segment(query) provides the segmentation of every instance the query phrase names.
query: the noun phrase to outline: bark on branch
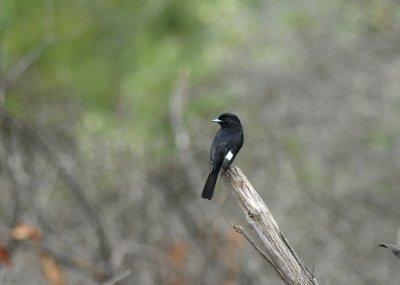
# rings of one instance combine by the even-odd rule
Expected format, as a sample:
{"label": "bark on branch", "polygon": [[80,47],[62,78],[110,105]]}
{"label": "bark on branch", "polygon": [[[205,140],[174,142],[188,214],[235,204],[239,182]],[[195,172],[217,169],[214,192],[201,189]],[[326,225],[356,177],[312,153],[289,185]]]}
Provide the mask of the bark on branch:
{"label": "bark on branch", "polygon": [[316,285],[318,284],[314,276],[308,270],[284,237],[270,211],[241,170],[237,167],[232,167],[221,175],[224,181],[228,183],[233,190],[239,204],[245,213],[251,229],[262,243],[257,247],[261,250],[257,250],[273,267],[279,275],[285,284],[295,285]]}

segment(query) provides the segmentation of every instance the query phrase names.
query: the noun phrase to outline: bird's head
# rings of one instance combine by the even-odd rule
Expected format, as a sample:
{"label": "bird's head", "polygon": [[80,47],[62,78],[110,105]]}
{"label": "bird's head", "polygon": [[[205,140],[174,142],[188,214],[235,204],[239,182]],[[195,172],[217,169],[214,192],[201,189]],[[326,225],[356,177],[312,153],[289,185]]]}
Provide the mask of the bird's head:
{"label": "bird's head", "polygon": [[230,128],[241,127],[241,123],[238,117],[235,115],[231,113],[222,113],[217,119],[211,120],[221,125],[221,128]]}

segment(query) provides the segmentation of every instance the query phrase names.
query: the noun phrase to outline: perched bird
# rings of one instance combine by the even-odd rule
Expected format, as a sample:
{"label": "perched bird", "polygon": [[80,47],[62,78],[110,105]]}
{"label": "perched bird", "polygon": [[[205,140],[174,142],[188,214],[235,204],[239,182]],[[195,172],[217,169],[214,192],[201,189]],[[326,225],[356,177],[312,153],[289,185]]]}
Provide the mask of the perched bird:
{"label": "perched bird", "polygon": [[243,132],[241,123],[239,119],[236,115],[229,113],[224,113],[212,121],[220,124],[221,127],[216,134],[213,141],[210,152],[210,162],[209,160],[210,171],[202,192],[202,198],[211,200],[221,166],[224,170],[228,169],[243,145]]}

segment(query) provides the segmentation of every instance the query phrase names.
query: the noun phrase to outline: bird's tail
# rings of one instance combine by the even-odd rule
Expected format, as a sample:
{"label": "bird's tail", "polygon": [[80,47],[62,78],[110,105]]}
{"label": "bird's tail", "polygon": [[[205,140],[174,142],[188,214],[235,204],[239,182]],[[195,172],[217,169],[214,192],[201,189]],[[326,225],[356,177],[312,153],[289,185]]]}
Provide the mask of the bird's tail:
{"label": "bird's tail", "polygon": [[209,173],[209,174],[202,192],[202,198],[206,199],[211,200],[212,196],[213,196],[214,190],[218,176],[219,171],[214,169]]}

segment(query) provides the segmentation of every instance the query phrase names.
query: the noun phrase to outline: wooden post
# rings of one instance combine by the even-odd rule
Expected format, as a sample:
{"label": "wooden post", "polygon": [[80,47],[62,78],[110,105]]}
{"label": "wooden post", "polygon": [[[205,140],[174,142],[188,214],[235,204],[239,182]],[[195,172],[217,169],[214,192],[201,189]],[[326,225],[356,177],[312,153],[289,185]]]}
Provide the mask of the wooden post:
{"label": "wooden post", "polygon": [[230,185],[239,204],[245,213],[251,229],[259,239],[262,245],[256,245],[242,227],[238,226],[234,226],[235,230],[243,235],[252,245],[273,267],[279,275],[286,285],[316,285],[318,284],[314,276],[308,270],[284,237],[270,211],[241,170],[237,167],[232,167],[222,174],[223,180]]}

